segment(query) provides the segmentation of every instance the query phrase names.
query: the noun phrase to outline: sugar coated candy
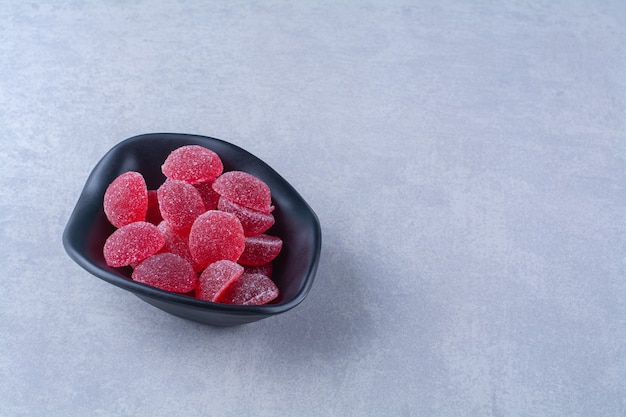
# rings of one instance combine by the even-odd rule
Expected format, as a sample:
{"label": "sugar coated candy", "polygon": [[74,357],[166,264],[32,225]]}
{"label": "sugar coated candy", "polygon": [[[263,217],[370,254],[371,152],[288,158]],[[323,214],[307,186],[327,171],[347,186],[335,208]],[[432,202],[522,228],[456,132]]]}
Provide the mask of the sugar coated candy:
{"label": "sugar coated candy", "polygon": [[193,185],[199,192],[203,202],[206,210],[212,210],[216,208],[220,197],[212,188],[213,181],[211,181],[198,183]]}
{"label": "sugar coated candy", "polygon": [[176,231],[182,233],[187,233],[195,220],[199,215],[206,211],[199,192],[190,184],[183,181],[167,179],[159,188],[157,192],[159,205],[163,219]]}
{"label": "sugar coated candy", "polygon": [[121,227],[113,232],[107,239],[104,244],[103,253],[107,265],[115,267],[120,267],[135,264],[158,252],[165,243],[165,238],[157,226],[147,222],[136,222]]}
{"label": "sugar coated candy", "polygon": [[237,278],[229,281],[218,293],[215,297],[215,301],[229,304],[252,305],[258,305],[265,304],[277,298],[279,294],[279,290],[273,281],[263,274],[250,274],[244,273]]}
{"label": "sugar coated candy", "polygon": [[112,267],[132,267],[132,280],[162,289],[213,302],[254,305],[267,303],[279,297],[279,290],[272,280],[273,267],[272,262],[282,250],[283,242],[279,237],[268,234],[275,222],[270,188],[263,180],[243,171],[224,172],[222,161],[216,153],[202,146],[188,145],[173,150],[160,167],[167,180],[156,190],[148,190],[143,176],[139,172],[130,171],[118,176],[108,187],[104,196],[104,211],[107,218],[117,228],[105,241],[103,252],[105,262]]}
{"label": "sugar coated candy", "polygon": [[133,280],[165,290],[180,293],[185,293],[194,290],[196,286],[197,277],[191,265],[188,261],[177,255],[172,253],[159,253],[151,256],[146,259],[134,268],[132,275]]}
{"label": "sugar coated candy", "polygon": [[193,259],[189,250],[188,237],[187,235],[178,233],[173,230],[166,221],[163,221],[157,226],[163,234],[165,238],[165,242],[160,252],[169,252],[178,255],[191,263],[195,272],[200,272],[203,268],[192,260]]}
{"label": "sugar coated candy", "polygon": [[224,197],[220,197],[217,206],[219,210],[231,213],[235,215],[241,221],[245,236],[252,236],[260,234],[268,230],[275,222],[274,216],[270,213],[266,213],[250,209],[236,203]]}
{"label": "sugar coated candy", "polygon": [[244,249],[245,245],[245,239],[241,223],[235,215],[217,210],[210,210],[198,217],[194,222],[191,228],[189,238],[189,248],[193,258],[196,263],[205,268],[212,263],[223,259],[237,261]]}
{"label": "sugar coated candy", "polygon": [[118,176],[107,188],[104,195],[103,207],[106,217],[114,226],[118,228],[131,223],[145,220],[148,206],[148,195],[145,180],[141,174],[133,171],[129,171]]}
{"label": "sugar coated candy", "polygon": [[243,273],[244,267],[232,261],[226,260],[221,260],[211,264],[203,271],[198,280],[195,297],[197,298],[209,301],[215,301],[215,297],[222,288],[225,285],[231,280],[236,279]]}
{"label": "sugar coated candy", "polygon": [[213,188],[217,193],[235,203],[248,208],[265,213],[270,213],[274,208],[271,204],[271,194],[270,189],[267,184],[260,179],[248,173],[240,171],[229,171],[218,177],[213,183]]}
{"label": "sugar coated candy", "polygon": [[195,145],[186,145],[178,148],[171,152],[162,165],[162,171],[166,177],[191,183],[196,183],[208,181],[212,181],[222,173],[223,169],[223,165],[221,160],[217,154],[211,150],[201,146]]}
{"label": "sugar coated candy", "polygon": [[244,273],[248,273],[251,274],[255,273],[262,274],[268,277],[269,278],[271,278],[273,273],[273,267],[272,263],[267,263],[262,265],[256,266],[244,266]]}
{"label": "sugar coated candy", "polygon": [[265,234],[258,235],[245,238],[245,248],[238,261],[241,265],[257,266],[265,264],[270,262],[276,258],[282,249],[282,240],[278,237]]}

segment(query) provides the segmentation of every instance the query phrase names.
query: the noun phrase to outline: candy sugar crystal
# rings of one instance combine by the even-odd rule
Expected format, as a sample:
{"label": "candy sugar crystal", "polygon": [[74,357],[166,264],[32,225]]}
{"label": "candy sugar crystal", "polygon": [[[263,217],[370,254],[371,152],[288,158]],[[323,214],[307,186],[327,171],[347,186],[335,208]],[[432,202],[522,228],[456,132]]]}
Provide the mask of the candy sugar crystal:
{"label": "candy sugar crystal", "polygon": [[275,222],[274,216],[270,213],[266,213],[250,209],[233,202],[227,198],[220,196],[217,206],[219,210],[231,213],[235,215],[241,221],[245,236],[252,236],[260,234],[268,230]]}
{"label": "candy sugar crystal", "polygon": [[265,234],[258,235],[245,238],[245,248],[238,261],[241,265],[257,266],[265,264],[270,262],[276,258],[282,249],[282,240],[278,237]]}
{"label": "candy sugar crystal", "polygon": [[255,305],[265,304],[277,298],[279,294],[279,290],[271,279],[262,274],[250,274],[244,273],[237,278],[229,281],[219,292],[215,297],[215,301],[228,304]]}
{"label": "candy sugar crystal", "polygon": [[209,149],[196,145],[186,145],[178,148],[171,152],[164,162],[161,169],[166,177],[191,183],[196,183],[208,181],[212,181],[220,175],[223,171],[223,163],[217,154]]}
{"label": "candy sugar crystal", "polygon": [[194,290],[196,286],[197,277],[190,263],[178,255],[169,253],[160,253],[150,256],[134,268],[132,275],[133,280],[165,290],[180,293],[185,293]]}
{"label": "candy sugar crystal", "polygon": [[104,195],[103,207],[106,217],[114,226],[118,228],[137,221],[144,221],[146,216],[148,205],[148,196],[146,184],[142,175],[137,172],[129,171],[118,176],[107,188]]}
{"label": "candy sugar crystal", "polygon": [[137,263],[156,253],[161,249],[165,242],[165,238],[157,226],[147,222],[135,222],[124,226],[114,231],[107,239],[104,244],[103,253],[107,265],[115,267],[121,267]]}
{"label": "candy sugar crystal", "polygon": [[206,267],[212,263],[224,259],[233,261],[237,261],[244,249],[245,243],[245,239],[241,223],[235,215],[217,210],[211,210],[197,217],[192,226],[189,237],[189,248],[194,261],[202,267]]}
{"label": "candy sugar crystal", "polygon": [[248,273],[251,274],[255,273],[264,275],[271,279],[273,271],[273,267],[272,263],[267,263],[262,265],[256,266],[252,266],[244,265],[244,273]]}
{"label": "candy sugar crystal", "polygon": [[202,299],[209,301],[215,301],[215,297],[223,287],[225,285],[231,280],[236,279],[244,272],[244,268],[240,265],[234,262],[227,260],[221,260],[211,264],[203,271],[198,280],[196,291],[196,297]]}
{"label": "candy sugar crystal", "polygon": [[270,213],[274,208],[271,204],[271,194],[270,189],[267,184],[260,179],[248,173],[240,171],[229,171],[218,177],[213,183],[213,188],[217,193],[235,203],[248,208],[265,213]]}
{"label": "candy sugar crystal", "polygon": [[190,184],[182,181],[168,179],[161,185],[157,191],[159,206],[163,219],[175,230],[182,233],[187,233],[195,220],[199,215],[206,211],[200,195],[196,188]]}

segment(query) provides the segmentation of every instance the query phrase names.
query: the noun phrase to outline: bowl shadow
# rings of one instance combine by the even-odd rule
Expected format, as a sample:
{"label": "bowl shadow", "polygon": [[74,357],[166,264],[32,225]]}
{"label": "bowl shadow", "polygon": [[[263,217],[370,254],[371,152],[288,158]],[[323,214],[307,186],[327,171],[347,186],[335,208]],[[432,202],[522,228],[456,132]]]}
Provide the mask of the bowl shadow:
{"label": "bowl shadow", "polygon": [[[359,277],[367,276],[358,270],[358,265],[365,264],[354,257],[354,253],[350,253],[340,246],[329,244],[323,248],[318,270],[315,290],[310,293],[308,299],[291,314],[276,319],[277,326],[276,333],[280,332],[280,336],[291,349],[280,350],[280,354],[284,359],[300,360],[304,357],[315,355],[328,359],[358,351],[367,344],[373,335],[373,318],[376,307],[371,305],[372,298],[367,294],[369,290],[366,285]],[[332,241],[332,235],[327,239]],[[285,333],[284,328],[290,329]]]}

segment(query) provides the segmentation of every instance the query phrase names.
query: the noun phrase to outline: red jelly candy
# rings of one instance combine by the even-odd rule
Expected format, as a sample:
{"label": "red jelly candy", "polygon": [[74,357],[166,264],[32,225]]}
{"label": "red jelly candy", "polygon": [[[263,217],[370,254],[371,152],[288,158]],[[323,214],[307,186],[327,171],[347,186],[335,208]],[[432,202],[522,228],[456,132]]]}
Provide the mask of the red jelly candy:
{"label": "red jelly candy", "polygon": [[192,264],[192,266],[195,272],[200,272],[203,268],[194,262],[189,249],[188,240],[188,236],[180,234],[170,228],[167,222],[163,221],[158,225],[159,230],[163,233],[165,240],[164,246],[162,247],[161,252],[168,252],[173,253],[183,258]]}
{"label": "red jelly candy", "polygon": [[245,248],[238,261],[241,265],[257,266],[265,264],[270,262],[278,256],[282,248],[282,240],[278,237],[265,234],[260,234],[260,235],[248,237],[245,238]]}
{"label": "red jelly candy", "polygon": [[206,211],[199,193],[192,185],[182,181],[167,179],[157,191],[160,210],[163,218],[170,226],[174,230],[180,233],[184,233],[188,232],[196,218],[201,214]]}
{"label": "red jelly candy", "polygon": [[224,286],[231,280],[239,278],[242,274],[244,270],[242,266],[234,262],[227,260],[220,260],[209,265],[202,273],[199,278],[195,294],[197,298],[209,301],[215,301],[215,297]]}
{"label": "red jelly candy", "polygon": [[132,277],[133,280],[165,290],[180,293],[184,293],[192,291],[196,286],[197,277],[191,265],[188,261],[177,255],[172,253],[159,253],[149,257],[142,262],[133,270]]}
{"label": "red jelly candy", "polygon": [[107,188],[105,192],[103,204],[106,217],[114,226],[118,228],[131,223],[145,220],[148,204],[148,195],[145,181],[142,175],[137,172],[130,171],[122,174],[115,179]]}
{"label": "red jelly candy", "polygon": [[247,274],[245,273],[237,278],[229,281],[215,296],[215,301],[228,304],[257,305],[265,304],[277,298],[279,294],[279,290],[273,281],[266,276],[261,274]]}
{"label": "red jelly candy", "polygon": [[233,202],[248,208],[265,213],[269,213],[274,209],[271,205],[271,193],[269,187],[260,179],[250,174],[240,171],[231,171],[223,174],[216,179],[213,184],[213,188],[217,193]]}
{"label": "red jelly candy", "polygon": [[241,221],[244,231],[245,236],[252,236],[260,234],[268,230],[275,222],[274,216],[270,213],[265,213],[247,208],[235,203],[224,197],[220,197],[217,207],[220,210],[234,214]]}
{"label": "red jelly candy", "polygon": [[157,226],[147,222],[136,222],[121,227],[112,233],[105,242],[103,253],[107,265],[115,267],[120,267],[135,264],[158,252],[164,244],[165,238]]}
{"label": "red jelly candy", "polygon": [[157,190],[148,190],[148,203],[146,217],[145,221],[149,222],[153,224],[158,225],[163,219],[160,210],[158,201]]}
{"label": "red jelly candy", "polygon": [[268,277],[269,278],[271,278],[273,273],[273,265],[270,263],[269,263],[257,266],[244,266],[244,273],[253,274],[262,274]]}
{"label": "red jelly candy", "polygon": [[212,210],[216,208],[220,197],[218,193],[213,190],[212,186],[213,182],[212,181],[208,182],[193,184],[198,191],[200,195],[205,206],[206,210]]}
{"label": "red jelly candy", "polygon": [[222,161],[216,153],[206,148],[196,145],[187,145],[176,149],[168,156],[162,166],[162,171],[166,177],[191,183],[195,183],[208,181],[212,181],[222,173],[223,169]]}
{"label": "red jelly candy", "polygon": [[244,250],[245,240],[243,229],[240,222],[235,215],[228,213],[215,210],[211,210],[199,216],[195,221],[192,226],[189,237],[189,248],[194,261],[204,268],[216,261],[225,259],[227,260],[236,261]]}

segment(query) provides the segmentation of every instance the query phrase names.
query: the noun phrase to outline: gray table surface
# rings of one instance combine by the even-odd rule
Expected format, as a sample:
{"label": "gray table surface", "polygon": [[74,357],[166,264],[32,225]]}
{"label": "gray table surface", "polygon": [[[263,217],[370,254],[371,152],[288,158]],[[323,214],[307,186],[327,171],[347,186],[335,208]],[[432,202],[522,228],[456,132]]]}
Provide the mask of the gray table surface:
{"label": "gray table surface", "polygon": [[[626,407],[626,1],[300,1],[9,1],[0,3],[0,416],[382,416],[625,416]],[[213,328],[175,318],[92,276],[73,263],[62,249],[61,234],[89,172],[109,148],[127,137],[150,132],[194,133],[226,139],[263,158],[298,189],[320,217],[325,242],[315,284],[305,302],[286,314],[237,328]]]}

